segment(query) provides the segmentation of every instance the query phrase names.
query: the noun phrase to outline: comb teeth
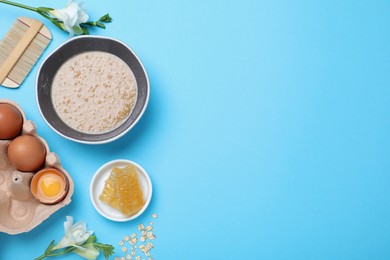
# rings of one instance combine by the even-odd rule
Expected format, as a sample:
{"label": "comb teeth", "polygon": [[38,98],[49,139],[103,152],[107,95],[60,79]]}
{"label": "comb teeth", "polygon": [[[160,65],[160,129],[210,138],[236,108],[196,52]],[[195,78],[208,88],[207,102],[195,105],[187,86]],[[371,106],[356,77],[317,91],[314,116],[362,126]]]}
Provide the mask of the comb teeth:
{"label": "comb teeth", "polygon": [[[16,88],[21,84],[43,52],[51,40],[51,35],[47,28],[44,25],[35,36],[24,51],[21,55],[8,74],[5,80],[0,84],[7,87]],[[9,57],[11,52],[15,49],[18,44],[28,32],[32,23],[37,20],[29,18],[22,17],[17,19],[8,32],[0,42],[0,69]]]}

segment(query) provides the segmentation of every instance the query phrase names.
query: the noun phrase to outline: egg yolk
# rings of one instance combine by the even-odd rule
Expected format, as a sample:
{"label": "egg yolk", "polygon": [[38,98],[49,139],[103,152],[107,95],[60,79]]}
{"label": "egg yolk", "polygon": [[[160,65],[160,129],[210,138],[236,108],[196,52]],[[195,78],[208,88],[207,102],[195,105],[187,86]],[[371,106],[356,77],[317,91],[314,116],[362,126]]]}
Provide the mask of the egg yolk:
{"label": "egg yolk", "polygon": [[61,177],[58,176],[53,174],[47,174],[43,176],[42,176],[40,180],[40,189],[43,194],[48,197],[54,197],[59,194],[62,190],[62,182]]}

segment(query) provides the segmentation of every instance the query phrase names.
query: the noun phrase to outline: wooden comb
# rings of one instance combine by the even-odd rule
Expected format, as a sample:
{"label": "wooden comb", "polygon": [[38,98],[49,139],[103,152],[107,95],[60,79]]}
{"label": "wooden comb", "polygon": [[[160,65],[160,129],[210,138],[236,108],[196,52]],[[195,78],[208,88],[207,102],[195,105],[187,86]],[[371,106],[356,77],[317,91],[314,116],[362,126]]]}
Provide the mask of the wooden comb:
{"label": "wooden comb", "polygon": [[38,20],[25,17],[19,17],[14,23],[11,28],[5,36],[0,42],[0,84],[6,87],[13,88],[19,87],[47,46],[50,42],[52,37],[50,31]]}

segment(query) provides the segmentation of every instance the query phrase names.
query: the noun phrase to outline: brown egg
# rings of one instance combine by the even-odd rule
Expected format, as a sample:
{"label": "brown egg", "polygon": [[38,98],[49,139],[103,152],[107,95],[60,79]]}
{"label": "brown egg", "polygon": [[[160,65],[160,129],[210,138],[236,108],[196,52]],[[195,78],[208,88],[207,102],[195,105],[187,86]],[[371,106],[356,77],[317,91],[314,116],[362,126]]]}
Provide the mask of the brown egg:
{"label": "brown egg", "polygon": [[69,182],[66,176],[59,170],[55,168],[45,168],[34,175],[31,181],[30,188],[31,192],[36,199],[45,204],[55,204],[63,200],[68,192],[69,188]]}
{"label": "brown egg", "polygon": [[22,129],[23,123],[23,118],[21,112],[14,106],[10,104],[6,103],[0,103],[0,139],[12,139],[18,135],[19,135]]}
{"label": "brown egg", "polygon": [[37,170],[44,164],[46,155],[46,149],[44,145],[40,139],[34,136],[30,135],[21,135],[13,140],[9,145],[7,152],[8,158],[10,162],[17,170],[27,172],[32,172]]}

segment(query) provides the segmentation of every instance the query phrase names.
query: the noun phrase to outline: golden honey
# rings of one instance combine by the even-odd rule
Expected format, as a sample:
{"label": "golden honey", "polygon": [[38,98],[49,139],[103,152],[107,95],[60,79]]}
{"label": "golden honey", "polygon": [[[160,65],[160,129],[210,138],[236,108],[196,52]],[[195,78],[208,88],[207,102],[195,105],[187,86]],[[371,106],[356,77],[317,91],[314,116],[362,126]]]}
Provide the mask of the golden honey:
{"label": "golden honey", "polygon": [[132,164],[124,168],[114,167],[109,177],[106,181],[103,191],[99,197],[100,200],[105,203],[118,210],[128,217],[135,214],[141,210],[145,203],[142,190],[136,169]]}

